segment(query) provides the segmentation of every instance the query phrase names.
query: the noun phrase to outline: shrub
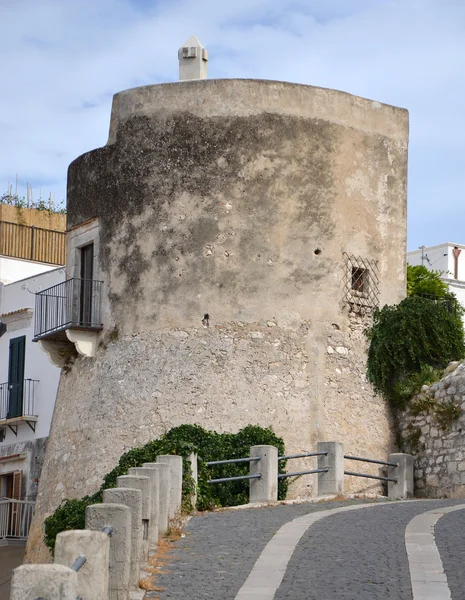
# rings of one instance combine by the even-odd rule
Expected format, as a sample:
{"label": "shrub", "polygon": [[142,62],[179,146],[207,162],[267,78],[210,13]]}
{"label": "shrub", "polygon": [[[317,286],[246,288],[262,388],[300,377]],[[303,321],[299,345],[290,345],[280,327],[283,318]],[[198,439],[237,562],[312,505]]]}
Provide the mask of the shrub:
{"label": "shrub", "polygon": [[[155,462],[157,455],[174,454],[183,456],[183,498],[182,511],[186,513],[192,510],[190,500],[193,489],[192,480],[187,456],[193,452],[198,453],[198,497],[197,508],[202,511],[216,507],[233,506],[248,503],[249,480],[245,480],[216,484],[209,484],[208,479],[246,475],[250,469],[248,463],[222,465],[207,467],[207,461],[248,457],[250,446],[257,445],[271,445],[277,447],[280,455],[285,453],[284,441],[269,428],[248,425],[236,434],[208,431],[197,425],[182,425],[172,429],[160,438],[149,442],[141,447],[132,449],[121,456],[117,466],[105,476],[101,488],[93,495],[79,499],[65,500],[45,522],[45,543],[53,553],[57,534],[61,531],[73,529],[83,529],[85,525],[85,509],[88,505],[102,502],[103,490],[115,487],[117,477],[127,473],[130,467],[140,466],[145,462]],[[278,482],[278,499],[285,499],[288,486],[288,478]],[[285,461],[279,461],[279,472],[285,472]]]}
{"label": "shrub", "polygon": [[448,292],[443,296],[432,299],[411,295],[397,305],[387,306],[375,312],[372,327],[365,331],[371,343],[368,351],[367,374],[369,380],[377,390],[399,407],[405,406],[406,399],[417,391],[431,377],[435,370],[445,368],[450,361],[462,359],[465,355],[464,334],[462,320],[463,310],[454,296]]}

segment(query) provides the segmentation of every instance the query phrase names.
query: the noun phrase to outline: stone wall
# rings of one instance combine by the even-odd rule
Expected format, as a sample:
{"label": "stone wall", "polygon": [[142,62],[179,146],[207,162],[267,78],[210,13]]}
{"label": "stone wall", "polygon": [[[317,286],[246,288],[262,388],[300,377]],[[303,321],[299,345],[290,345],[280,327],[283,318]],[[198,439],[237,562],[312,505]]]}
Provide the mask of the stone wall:
{"label": "stone wall", "polygon": [[451,363],[442,380],[429,386],[423,386],[422,391],[413,401],[413,407],[398,416],[404,451],[411,453],[415,456],[415,495],[421,497],[442,498],[465,498],[465,363]]}

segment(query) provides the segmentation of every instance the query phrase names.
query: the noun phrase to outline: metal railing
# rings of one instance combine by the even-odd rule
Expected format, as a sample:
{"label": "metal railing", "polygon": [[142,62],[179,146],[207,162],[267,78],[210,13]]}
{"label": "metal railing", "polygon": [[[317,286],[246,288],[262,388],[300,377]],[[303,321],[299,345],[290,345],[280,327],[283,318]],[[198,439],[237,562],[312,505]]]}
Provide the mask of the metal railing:
{"label": "metal railing", "polygon": [[11,386],[6,382],[0,384],[0,421],[17,417],[28,416],[37,416],[35,413],[35,388],[39,381],[31,379],[24,379],[23,383],[22,394],[18,401],[12,402]]}
{"label": "metal railing", "polygon": [[[324,472],[328,472],[328,467],[302,471],[278,474],[278,479],[282,479],[297,476],[311,474],[315,474]],[[278,461],[308,457],[327,456],[328,452],[326,450],[321,452],[308,452],[300,454],[286,455],[278,457]]]}
{"label": "metal railing", "polygon": [[64,265],[66,261],[66,236],[65,232],[24,225],[5,221],[0,221],[0,255],[58,265]]}
{"label": "metal railing", "polygon": [[[248,463],[260,461],[260,457],[249,457],[245,458],[231,459],[226,460],[212,461],[206,463],[207,466],[216,466],[218,465],[229,464]],[[222,483],[231,481],[235,481],[251,479],[261,479],[261,473],[256,473],[258,474],[239,476],[229,477],[213,479],[206,481],[209,483]]]}
{"label": "metal railing", "polygon": [[101,303],[102,281],[72,278],[36,293],[35,314],[34,340],[38,340],[60,331],[71,328],[92,329],[101,329]]}
{"label": "metal railing", "polygon": [[28,535],[34,509],[35,502],[10,499],[0,499],[0,540],[10,539],[15,540],[26,540]]}
{"label": "metal railing", "polygon": [[[394,463],[390,462],[367,458],[349,455],[344,455],[344,459],[375,464],[377,464],[385,466],[398,467],[398,463]],[[378,480],[397,483],[397,479],[384,476],[377,476],[365,473],[347,471],[343,470],[345,475],[358,477]]]}

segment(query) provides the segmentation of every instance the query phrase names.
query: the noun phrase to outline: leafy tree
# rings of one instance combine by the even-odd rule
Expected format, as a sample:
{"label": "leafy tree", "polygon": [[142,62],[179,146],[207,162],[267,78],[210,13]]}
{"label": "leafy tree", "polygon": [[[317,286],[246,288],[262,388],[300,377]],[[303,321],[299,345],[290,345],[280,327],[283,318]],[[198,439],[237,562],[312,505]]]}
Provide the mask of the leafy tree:
{"label": "leafy tree", "polygon": [[407,265],[407,296],[421,296],[428,295],[440,297],[445,297],[453,295],[449,291],[447,284],[443,281],[441,279],[442,272],[429,270],[424,266],[415,266]]}

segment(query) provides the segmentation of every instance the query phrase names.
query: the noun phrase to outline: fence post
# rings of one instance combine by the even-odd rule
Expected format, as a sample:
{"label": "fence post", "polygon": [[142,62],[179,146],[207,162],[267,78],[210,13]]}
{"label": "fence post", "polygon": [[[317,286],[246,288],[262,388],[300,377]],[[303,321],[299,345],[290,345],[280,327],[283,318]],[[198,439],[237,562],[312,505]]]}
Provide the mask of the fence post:
{"label": "fence post", "polygon": [[77,595],[78,581],[77,573],[68,567],[56,564],[27,564],[14,569],[12,577],[10,600],[17,600],[36,599],[43,598],[49,600],[76,600]]}
{"label": "fence post", "polygon": [[71,568],[79,555],[85,556],[86,560],[78,572],[78,583],[77,592],[79,596],[88,600],[100,600],[108,598],[109,572],[109,538],[104,532],[85,530],[61,531],[57,536],[55,549],[54,562]]}
{"label": "fence post", "polygon": [[142,550],[142,493],[140,489],[112,488],[103,491],[103,502],[111,504],[125,505],[130,508],[131,518],[131,556],[129,574],[129,585],[136,588],[138,585],[140,570],[140,565]]}
{"label": "fence post", "polygon": [[388,462],[397,463],[397,467],[388,466],[388,477],[397,480],[397,483],[389,481],[388,484],[388,497],[392,499],[400,498],[405,499],[413,497],[414,491],[414,459],[412,455],[401,453],[394,453],[389,455]]}
{"label": "fence post", "polygon": [[162,463],[170,465],[170,500],[168,514],[169,519],[173,519],[180,510],[181,506],[182,498],[183,465],[182,457],[177,455],[159,455],[156,459],[156,463]]}
{"label": "fence post", "polygon": [[250,457],[259,457],[261,460],[250,462],[250,475],[255,475],[260,474],[261,478],[250,479],[249,486],[249,503],[264,503],[277,502],[278,466],[278,448],[266,445],[259,445],[250,447]]}
{"label": "fence post", "polygon": [[194,489],[191,497],[191,501],[192,507],[195,511],[197,504],[197,498],[198,476],[198,457],[196,453],[192,453],[188,455],[187,460],[190,464],[191,470],[191,475],[193,482]]}
{"label": "fence post", "polygon": [[106,527],[111,527],[111,532],[109,540],[109,600],[127,600],[128,596],[131,554],[131,516],[129,507],[122,504],[99,504],[86,506],[85,519],[85,527],[90,530],[101,531]]}
{"label": "fence post", "polygon": [[149,545],[153,547],[157,546],[159,534],[159,473],[157,469],[152,467],[133,467],[128,470],[129,475],[148,477],[150,481],[150,507],[149,540]]}
{"label": "fence post", "polygon": [[343,494],[344,490],[344,448],[342,443],[338,442],[318,442],[317,447],[317,452],[328,452],[324,455],[318,456],[318,468],[328,468],[327,472],[318,473],[318,496],[333,495]]}
{"label": "fence post", "polygon": [[118,488],[139,489],[142,495],[142,534],[141,557],[141,561],[147,560],[148,556],[150,523],[151,509],[151,491],[150,487],[151,481],[148,476],[125,475],[117,477],[116,484]]}
{"label": "fence post", "polygon": [[159,535],[165,534],[168,530],[168,518],[170,498],[171,488],[171,469],[169,465],[164,463],[143,463],[143,467],[157,468],[159,475]]}

